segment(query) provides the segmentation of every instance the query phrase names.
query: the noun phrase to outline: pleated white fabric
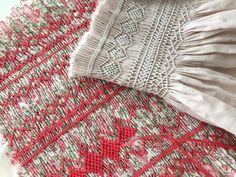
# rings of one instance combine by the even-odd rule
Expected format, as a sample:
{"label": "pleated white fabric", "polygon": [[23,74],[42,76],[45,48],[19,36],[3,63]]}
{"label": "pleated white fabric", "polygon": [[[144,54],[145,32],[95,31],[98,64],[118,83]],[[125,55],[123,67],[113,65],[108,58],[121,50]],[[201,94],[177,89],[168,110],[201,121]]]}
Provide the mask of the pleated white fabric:
{"label": "pleated white fabric", "polygon": [[100,3],[94,15],[90,31],[86,33],[72,57],[69,72],[69,76],[87,76],[106,80],[147,92],[159,95],[172,105],[203,121],[222,128],[236,135],[236,0],[159,0],[153,1],[141,0],[137,1],[131,0],[115,0],[113,1],[105,0]]}
{"label": "pleated white fabric", "polygon": [[184,47],[179,51],[179,55],[176,60],[176,69],[170,77],[170,89],[165,98],[172,104],[178,107],[181,102],[186,108],[180,107],[198,118],[204,121],[225,129],[232,133],[236,134],[236,1],[232,0],[213,0],[206,3],[191,11],[191,21],[184,26],[183,35],[184,41],[182,45]]}

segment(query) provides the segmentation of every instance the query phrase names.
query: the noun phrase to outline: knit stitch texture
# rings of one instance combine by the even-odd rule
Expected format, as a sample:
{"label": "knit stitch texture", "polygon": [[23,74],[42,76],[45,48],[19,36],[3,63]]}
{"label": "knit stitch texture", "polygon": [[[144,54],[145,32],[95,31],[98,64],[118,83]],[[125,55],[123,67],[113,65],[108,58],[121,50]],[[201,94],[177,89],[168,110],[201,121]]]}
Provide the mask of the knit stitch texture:
{"label": "knit stitch texture", "polygon": [[[22,7],[15,7],[10,17],[4,22],[0,22],[0,122],[1,132],[9,148],[8,155],[12,160],[14,164],[18,163],[23,167],[19,172],[19,177],[59,177],[112,176],[116,177],[125,176],[157,176],[161,177],[180,176],[200,176],[213,177],[228,176],[233,177],[236,173],[236,137],[226,131],[199,121],[167,104],[164,100],[159,97],[98,80],[84,78],[68,79],[69,55],[74,49],[84,33],[88,28],[91,14],[97,5],[95,0],[59,0],[55,1],[43,0],[38,0],[34,2],[22,1]],[[123,44],[130,42],[121,40]],[[141,18],[139,11],[136,16]]]}

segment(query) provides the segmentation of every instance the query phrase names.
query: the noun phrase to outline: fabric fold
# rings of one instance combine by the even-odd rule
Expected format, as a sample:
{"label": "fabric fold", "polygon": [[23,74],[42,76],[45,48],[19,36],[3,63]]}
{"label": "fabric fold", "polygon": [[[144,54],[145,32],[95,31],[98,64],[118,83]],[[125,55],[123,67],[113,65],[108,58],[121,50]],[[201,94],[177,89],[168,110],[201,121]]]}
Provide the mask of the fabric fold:
{"label": "fabric fold", "polygon": [[156,1],[152,0],[119,0],[111,1],[105,0],[101,2],[94,15],[91,29],[83,38],[73,55],[71,60],[69,72],[69,76],[84,76],[102,79],[158,95],[174,106],[205,122],[209,123],[222,128],[236,135],[236,22],[235,18],[236,14],[236,3],[232,0],[215,0],[211,1],[203,0],[160,0]]}
{"label": "fabric fold", "polygon": [[[193,20],[184,26],[183,31],[183,39],[182,50],[179,51],[179,55],[176,60],[177,68],[170,78],[170,90],[166,98],[170,104],[174,105],[184,110],[193,115],[199,119],[225,129],[236,135],[236,54],[236,28],[235,22],[236,10],[236,4],[229,1],[220,1],[216,0],[202,5],[191,13],[194,17]],[[180,106],[181,102],[184,106]]]}

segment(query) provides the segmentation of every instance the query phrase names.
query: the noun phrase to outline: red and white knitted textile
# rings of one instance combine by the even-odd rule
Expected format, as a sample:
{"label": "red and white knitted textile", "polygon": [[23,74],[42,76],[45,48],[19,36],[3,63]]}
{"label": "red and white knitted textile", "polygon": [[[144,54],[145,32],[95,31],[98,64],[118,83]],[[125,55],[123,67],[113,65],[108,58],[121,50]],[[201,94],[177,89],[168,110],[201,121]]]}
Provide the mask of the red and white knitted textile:
{"label": "red and white knitted textile", "polygon": [[22,1],[22,6],[14,8],[10,17],[4,22],[0,22],[0,125],[2,134],[8,143],[9,154],[14,164],[19,163],[22,167],[18,174],[22,177],[47,177],[122,176],[204,176],[208,177],[229,176],[234,177],[236,173],[236,137],[220,129],[201,122],[171,107],[158,97],[102,81],[83,78],[69,80],[67,76],[69,61],[69,55],[73,50],[83,34],[88,28],[90,16],[96,6],[96,0],[60,0],[56,1],[44,0],[38,0],[34,2]]}

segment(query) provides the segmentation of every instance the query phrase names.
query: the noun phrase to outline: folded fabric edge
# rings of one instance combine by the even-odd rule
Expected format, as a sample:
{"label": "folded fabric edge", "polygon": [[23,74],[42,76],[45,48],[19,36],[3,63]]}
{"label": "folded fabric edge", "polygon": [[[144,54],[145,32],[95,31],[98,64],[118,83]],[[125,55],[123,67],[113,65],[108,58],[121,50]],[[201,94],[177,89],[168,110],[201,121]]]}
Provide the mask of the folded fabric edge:
{"label": "folded fabric edge", "polygon": [[121,9],[122,3],[123,5],[123,0],[119,1],[102,0],[98,2],[98,5],[91,17],[90,27],[88,31],[82,37],[78,45],[74,51],[71,55],[69,70],[68,74],[71,79],[71,77],[80,76],[90,76],[93,68],[94,63],[96,58],[99,54],[102,47],[102,45],[106,39],[109,33],[110,26],[112,26],[114,22],[117,15]]}
{"label": "folded fabric edge", "polygon": [[[235,51],[234,38],[230,38],[227,34],[236,28],[233,17],[236,13],[235,9],[236,5],[235,3],[230,4],[231,0],[228,0],[226,4],[219,0],[215,0],[214,2],[205,3],[197,8],[191,10],[190,15],[191,21],[185,24],[182,31],[183,42],[179,51],[178,50],[179,56],[175,59],[176,69],[171,75],[170,78],[169,92],[164,98],[168,103],[200,120],[210,124],[224,129],[227,131],[236,135],[236,110],[235,106],[236,102],[233,99],[236,95],[231,89],[236,87],[236,80],[231,76],[216,69],[220,66],[224,69],[236,68]],[[212,87],[214,87],[215,91],[211,91]],[[201,70],[197,67],[202,66]],[[220,81],[220,78],[225,81]],[[221,6],[218,5],[222,2]]]}
{"label": "folded fabric edge", "polygon": [[[101,50],[103,42],[107,37],[109,32],[106,27],[113,24],[115,18],[111,21],[113,15],[116,16],[120,8],[118,2],[104,0],[99,3],[98,7],[93,15],[90,29],[83,37],[77,48],[71,57],[70,64],[69,75],[70,77],[77,76],[91,76],[96,78],[96,75],[92,75],[93,66],[96,58]],[[186,90],[182,88],[181,89],[177,88],[172,89],[173,84],[170,84],[170,91],[169,96],[164,97],[169,103],[181,110],[188,113],[196,118],[208,123],[222,128],[236,135],[236,131],[234,127],[235,123],[235,116],[232,114],[235,113],[236,109],[229,105],[229,106],[219,99],[214,99],[219,103],[218,108],[221,104],[230,108],[230,115],[224,115],[214,110],[211,105],[202,101],[201,96],[211,100],[215,98],[198,91],[199,90],[188,90],[188,93],[185,92]],[[227,29],[231,27],[231,23],[225,23],[224,19],[218,19],[215,10],[211,12],[207,12],[201,11],[202,5],[199,9],[193,9],[189,14],[192,21],[185,24],[182,33],[184,38],[184,42],[182,46],[185,50],[180,49],[179,53],[182,57],[188,55],[188,59],[186,61],[176,59],[176,64],[178,68],[181,64],[186,66],[187,62],[192,61],[192,57],[199,55],[204,56],[209,54],[216,53],[215,48],[216,45],[212,44],[208,45],[203,43],[200,45],[210,50],[205,53],[201,53],[197,49],[203,49],[197,46],[189,48],[186,42],[191,42],[186,38],[193,35],[196,33],[200,37],[199,41],[210,37],[203,35],[206,33],[212,37],[216,30],[212,28],[218,27],[218,23],[212,24],[214,19],[227,25]],[[204,114],[204,115],[198,110],[203,110],[204,105],[210,109],[206,112],[213,111],[212,115]],[[195,93],[199,94],[199,97],[192,97],[191,93]],[[216,11],[226,10],[227,8],[223,6]],[[208,8],[213,5],[209,3],[205,3]],[[194,102],[194,99],[199,99],[199,103]],[[217,30],[221,31],[224,29],[220,28]],[[208,31],[213,32],[213,34],[209,34]],[[195,63],[202,63],[200,60]],[[185,98],[186,94],[190,98]],[[226,6],[228,4],[221,4]],[[226,12],[223,13],[227,16]],[[217,1],[218,4],[221,1]],[[172,81],[170,82],[174,83],[176,82]],[[184,88],[187,85],[183,85]],[[220,114],[223,117],[219,117]]]}
{"label": "folded fabric edge", "polygon": [[166,95],[165,100],[170,104],[176,107],[182,111],[185,112],[198,119],[209,124],[219,127],[235,135],[236,135],[236,123],[235,119],[236,111],[232,106],[226,104],[222,101],[187,86],[179,84],[176,84],[175,89],[177,90],[172,90]]}

